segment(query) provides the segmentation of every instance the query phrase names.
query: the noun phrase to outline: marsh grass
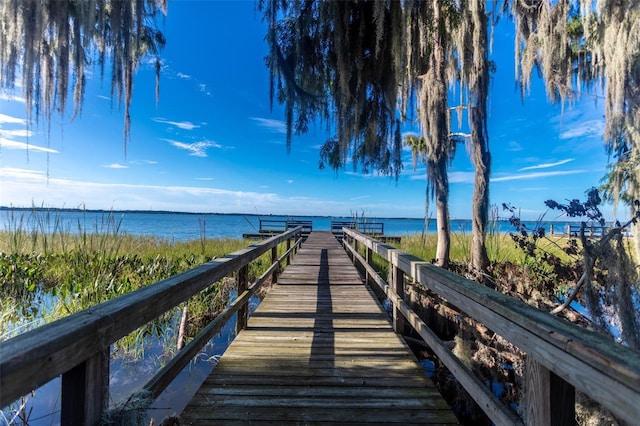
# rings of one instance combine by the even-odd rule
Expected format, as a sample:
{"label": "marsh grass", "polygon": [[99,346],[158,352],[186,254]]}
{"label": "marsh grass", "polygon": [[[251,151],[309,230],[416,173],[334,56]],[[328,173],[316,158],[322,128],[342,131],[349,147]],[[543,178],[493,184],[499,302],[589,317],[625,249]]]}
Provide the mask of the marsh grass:
{"label": "marsh grass", "polygon": [[[0,316],[2,320],[0,327],[0,340],[4,340],[19,332],[58,319],[187,270],[206,262],[250,245],[251,241],[239,239],[210,239],[205,237],[205,224],[201,223],[202,237],[191,241],[179,242],[148,236],[134,236],[123,233],[120,226],[122,221],[114,212],[105,213],[100,219],[91,222],[84,217],[75,223],[63,223],[60,216],[47,210],[35,209],[29,213],[8,211],[8,226],[0,232]],[[229,284],[222,281],[210,286],[188,302],[189,317],[195,323],[210,317],[227,303]],[[170,323],[175,313],[170,311],[123,339],[123,347],[133,347],[129,343],[142,340],[145,336],[156,335]],[[260,275],[270,264],[268,255],[264,255],[250,264],[249,275],[253,277]],[[52,303],[41,303],[43,293]],[[12,325],[18,324],[18,330],[10,331]]]}
{"label": "marsh grass", "polygon": [[[507,262],[522,265],[530,261],[522,251],[516,245],[509,234],[500,233],[492,234],[488,233],[486,242],[489,257],[492,263],[503,263]],[[413,234],[407,236],[403,236],[401,242],[397,244],[398,248],[408,253],[429,261],[435,258],[437,240],[434,236],[423,234]],[[453,232],[451,242],[451,258],[453,262],[468,264],[471,244],[471,235],[464,232]],[[564,236],[548,236],[538,242],[538,247],[559,257],[563,260],[569,261],[573,259],[563,251],[562,247],[569,239]]]}

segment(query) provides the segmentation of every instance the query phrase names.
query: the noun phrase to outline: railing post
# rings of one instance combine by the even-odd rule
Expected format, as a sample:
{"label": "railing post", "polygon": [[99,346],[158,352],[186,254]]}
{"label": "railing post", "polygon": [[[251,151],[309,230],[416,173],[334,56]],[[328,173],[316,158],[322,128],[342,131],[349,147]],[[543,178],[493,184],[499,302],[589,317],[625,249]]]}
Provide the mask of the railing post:
{"label": "railing post", "polygon": [[[277,246],[274,246],[271,250],[271,264],[272,264],[278,260],[277,251]],[[274,270],[272,277],[272,283],[277,283],[278,277],[279,267]]]}
{"label": "railing post", "polygon": [[[237,287],[237,293],[238,297],[245,291],[247,290],[248,282],[248,265],[245,265],[238,270]],[[244,304],[237,312],[236,329],[236,334],[242,330],[246,328],[247,324],[248,316],[248,304]]]}
{"label": "railing post", "polygon": [[[394,264],[397,260],[397,256],[394,262],[389,263],[392,271],[392,285],[395,292],[398,295],[399,299],[404,299],[404,272],[400,269]],[[398,306],[394,302],[393,313],[393,325],[395,333],[404,333],[404,318]]]}
{"label": "railing post", "polygon": [[97,353],[85,361],[62,375],[61,410],[61,425],[94,425],[99,424],[103,413],[107,408],[109,388],[109,346],[104,351]]}
{"label": "railing post", "polygon": [[525,421],[527,425],[536,426],[556,426],[575,425],[575,388],[529,356],[526,366],[526,414]]}
{"label": "railing post", "polygon": [[[286,249],[287,253],[290,249],[291,247],[291,238],[288,238],[286,241]],[[291,254],[289,253],[286,258],[286,265],[289,266],[291,262]]]}
{"label": "railing post", "polygon": [[[372,266],[372,254],[373,252],[371,248],[367,247],[366,250],[365,257],[366,263],[370,266]],[[368,286],[370,279],[370,275],[368,269],[364,268],[366,269],[365,280],[365,282]]]}

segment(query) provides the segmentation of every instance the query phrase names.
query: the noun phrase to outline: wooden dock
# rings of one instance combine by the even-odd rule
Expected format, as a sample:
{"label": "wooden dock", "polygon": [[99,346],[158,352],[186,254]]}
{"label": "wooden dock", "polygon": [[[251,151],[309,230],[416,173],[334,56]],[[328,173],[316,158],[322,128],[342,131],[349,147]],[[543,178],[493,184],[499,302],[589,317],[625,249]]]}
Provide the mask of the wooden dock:
{"label": "wooden dock", "polygon": [[403,339],[394,332],[389,318],[373,294],[365,285],[344,250],[331,232],[311,232],[305,244],[249,320],[247,328],[238,335],[181,415],[181,424],[231,424],[261,423],[282,424],[356,423],[457,424],[456,417],[435,388]]}

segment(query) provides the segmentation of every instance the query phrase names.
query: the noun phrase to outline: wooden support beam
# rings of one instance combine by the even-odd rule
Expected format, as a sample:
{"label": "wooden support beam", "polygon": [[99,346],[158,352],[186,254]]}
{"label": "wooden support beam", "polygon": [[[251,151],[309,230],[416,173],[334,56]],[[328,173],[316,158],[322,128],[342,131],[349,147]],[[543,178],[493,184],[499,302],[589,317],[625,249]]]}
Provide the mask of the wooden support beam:
{"label": "wooden support beam", "polygon": [[536,426],[564,426],[575,425],[575,388],[563,380],[534,359],[530,357],[527,359],[526,376],[526,411],[525,420],[527,425]]}
{"label": "wooden support beam", "polygon": [[[372,258],[373,252],[371,248],[370,247],[366,247],[365,259],[367,264],[367,265],[372,266]],[[368,286],[371,278],[369,270],[366,268],[365,282]]]}
{"label": "wooden support beam", "polygon": [[62,375],[61,418],[61,425],[96,425],[100,423],[102,413],[107,409],[109,386],[109,348],[107,347],[104,352],[99,352]]}
{"label": "wooden support beam", "polygon": [[[238,273],[237,284],[237,293],[239,297],[242,294],[247,290],[248,284],[248,264],[239,269]],[[237,314],[236,327],[236,334],[242,330],[246,328],[247,324],[248,314],[248,307],[246,303],[240,307]]]}
{"label": "wooden support beam", "polygon": [[[278,261],[277,250],[277,246],[273,246],[271,250],[271,264]],[[278,278],[279,268],[276,268],[273,273],[272,278],[272,283],[277,283]]]}
{"label": "wooden support beam", "polygon": [[[404,272],[394,265],[392,268],[393,273],[393,277],[392,286],[395,292],[400,300],[404,300],[405,293],[404,292]],[[393,327],[395,332],[401,334],[404,332],[404,328],[405,320],[399,307],[394,302],[393,315]]]}

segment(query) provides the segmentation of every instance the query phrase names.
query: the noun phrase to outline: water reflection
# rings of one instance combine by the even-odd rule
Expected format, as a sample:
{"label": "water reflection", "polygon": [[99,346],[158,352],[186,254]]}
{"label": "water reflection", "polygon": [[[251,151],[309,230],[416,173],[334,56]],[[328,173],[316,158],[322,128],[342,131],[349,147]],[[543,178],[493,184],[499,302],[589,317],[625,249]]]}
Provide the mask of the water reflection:
{"label": "water reflection", "polygon": [[[163,317],[139,329],[139,333],[128,347],[121,342],[112,346],[110,369],[110,407],[117,407],[145,384],[156,372],[176,354],[177,332],[181,316],[181,309],[174,309]],[[231,319],[198,354],[192,361],[174,380],[147,411],[147,425],[152,417],[157,425],[165,417],[180,413],[215,366],[219,358],[235,337],[235,314]],[[58,377],[0,411],[0,425],[25,424],[32,426],[60,424],[61,377]],[[59,301],[57,296],[38,290],[33,298],[40,308],[36,310],[21,310],[19,315],[14,315],[9,321],[2,320],[0,340],[4,340],[51,321],[51,313]],[[253,313],[260,302],[260,298],[253,296],[249,302],[249,314]],[[238,293],[231,289],[229,301],[233,301]]]}

